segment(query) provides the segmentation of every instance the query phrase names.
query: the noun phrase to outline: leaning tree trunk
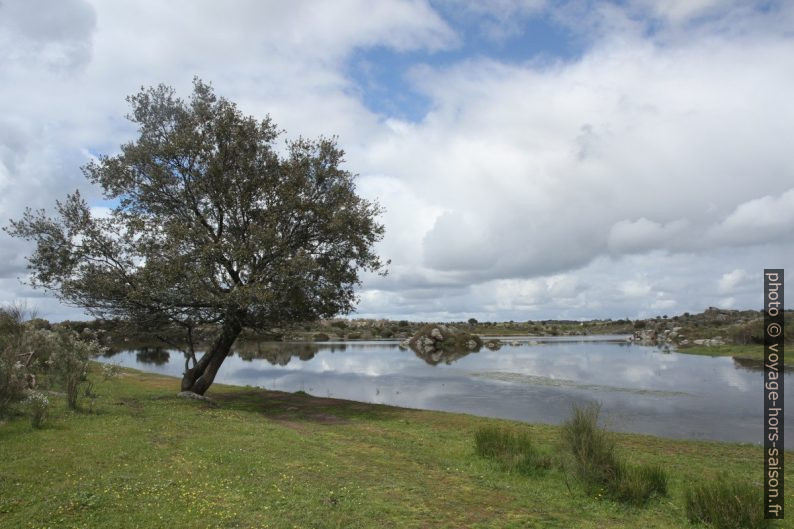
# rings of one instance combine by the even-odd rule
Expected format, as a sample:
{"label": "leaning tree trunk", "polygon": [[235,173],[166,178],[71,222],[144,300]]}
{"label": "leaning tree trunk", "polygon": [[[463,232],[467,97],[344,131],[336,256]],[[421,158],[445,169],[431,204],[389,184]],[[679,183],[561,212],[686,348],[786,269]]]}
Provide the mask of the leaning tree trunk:
{"label": "leaning tree trunk", "polygon": [[189,391],[203,395],[213,382],[219,368],[228,355],[234,342],[242,329],[239,323],[232,321],[228,321],[223,324],[221,332],[210,348],[201,358],[194,367],[187,369],[183,375],[181,386],[182,391]]}

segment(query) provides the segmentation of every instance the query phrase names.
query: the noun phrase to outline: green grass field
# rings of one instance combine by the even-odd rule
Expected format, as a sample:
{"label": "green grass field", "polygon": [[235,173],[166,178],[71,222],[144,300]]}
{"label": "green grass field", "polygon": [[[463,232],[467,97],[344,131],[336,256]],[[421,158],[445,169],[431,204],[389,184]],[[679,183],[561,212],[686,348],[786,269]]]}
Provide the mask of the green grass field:
{"label": "green grass field", "polygon": [[485,425],[507,427],[528,433],[537,446],[556,454],[561,428],[479,418],[467,415],[413,410],[247,388],[216,385],[208,393],[220,406],[177,398],[178,380],[125,369],[119,378],[97,384],[98,399],[92,412],[67,413],[63,399],[56,399],[46,428],[34,431],[24,416],[0,425],[0,528],[346,528],[662,528],[689,527],[684,510],[684,484],[706,479],[719,471],[760,483],[763,465],[760,447],[736,444],[671,440],[622,433],[616,436],[620,452],[632,463],[660,463],[670,474],[669,497],[652,500],[646,508],[629,507],[587,494],[581,485],[556,467],[535,477],[505,471],[503,466],[475,454],[474,432]]}
{"label": "green grass field", "polygon": [[[711,346],[692,346],[680,347],[676,350],[681,353],[702,355],[709,356],[730,356],[735,358],[751,360],[761,363],[764,359],[764,346],[755,344],[751,345],[729,345]],[[794,354],[790,355],[784,355],[784,364],[788,366],[794,366]]]}

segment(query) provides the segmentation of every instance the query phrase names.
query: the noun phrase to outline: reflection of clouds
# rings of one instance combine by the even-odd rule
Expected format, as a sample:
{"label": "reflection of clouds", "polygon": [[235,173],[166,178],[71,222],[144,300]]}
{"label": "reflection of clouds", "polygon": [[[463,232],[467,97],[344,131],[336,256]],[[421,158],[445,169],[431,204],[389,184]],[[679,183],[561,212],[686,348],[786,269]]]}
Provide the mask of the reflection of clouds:
{"label": "reflection of clouds", "polygon": [[[751,388],[748,380],[746,376],[742,376],[743,374],[732,366],[727,366],[721,366],[718,372],[720,377],[724,380],[727,385],[745,393],[749,392]],[[756,380],[753,385],[758,385]]]}
{"label": "reflection of clouds", "polygon": [[[571,403],[602,402],[604,411],[613,418],[616,429],[672,436],[755,442],[763,435],[755,430],[760,422],[762,388],[756,372],[738,366],[728,357],[710,357],[674,353],[666,354],[653,347],[592,342],[559,342],[536,345],[521,345],[494,351],[485,349],[457,360],[451,365],[428,365],[409,350],[400,350],[394,343],[302,344],[268,344],[256,349],[261,357],[249,353],[246,360],[237,355],[228,358],[219,372],[217,382],[258,386],[285,391],[303,390],[315,395],[416,408],[461,412],[533,422],[561,423],[569,415]],[[181,354],[171,354],[168,362],[160,366],[137,362],[134,351],[116,354],[108,361],[147,371],[181,376],[184,360]],[[571,381],[577,384],[553,384],[533,383],[538,377]],[[273,354],[288,356],[293,359],[283,366],[270,363]],[[500,381],[472,375],[490,372],[505,374]],[[296,360],[302,355],[314,357],[307,361]],[[685,393],[670,397],[663,392]]]}
{"label": "reflection of clouds", "polygon": [[635,366],[629,365],[622,370],[622,378],[633,383],[633,385],[640,386],[652,379],[659,376],[654,367],[645,365],[643,366]]}

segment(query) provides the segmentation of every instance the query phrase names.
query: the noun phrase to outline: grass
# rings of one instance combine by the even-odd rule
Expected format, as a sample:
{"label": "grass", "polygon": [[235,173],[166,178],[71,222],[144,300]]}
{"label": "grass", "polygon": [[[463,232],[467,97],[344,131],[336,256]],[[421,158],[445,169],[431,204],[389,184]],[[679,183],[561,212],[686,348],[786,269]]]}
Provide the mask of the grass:
{"label": "grass", "polygon": [[733,482],[728,477],[712,482],[695,485],[687,489],[685,496],[686,511],[690,522],[704,524],[717,529],[764,529],[772,526],[772,520],[764,520],[763,497],[763,488],[759,485],[754,485],[747,482]]}
{"label": "grass", "polygon": [[542,474],[552,466],[552,458],[538,449],[533,442],[531,437],[526,431],[492,426],[486,426],[478,429],[475,433],[475,450],[480,456],[498,462],[504,470],[517,472],[523,475],[529,475]]}
{"label": "grass", "polygon": [[[677,351],[681,353],[709,356],[730,356],[739,359],[744,359],[758,362],[760,366],[764,359],[764,346],[761,344],[739,345],[732,345],[709,346],[692,346],[678,347]],[[784,364],[788,366],[794,366],[794,355],[784,355]]]}
{"label": "grass", "polygon": [[573,406],[571,417],[564,425],[562,431],[562,441],[573,457],[577,474],[591,494],[598,496],[605,495],[617,501],[634,506],[641,506],[647,503],[653,495],[662,496],[667,494],[668,475],[659,463],[637,465],[627,462],[617,454],[615,436],[597,425],[601,406],[594,404],[584,407]]}
{"label": "grass", "polygon": [[[68,411],[62,397],[51,396],[50,416],[42,429],[34,430],[25,416],[0,424],[0,527],[5,528],[291,528],[691,528],[684,507],[685,485],[709,476],[717,466],[735,480],[762,475],[761,447],[728,443],[670,440],[641,435],[615,434],[622,455],[639,465],[662,464],[669,473],[669,496],[639,509],[596,499],[574,487],[570,492],[564,474],[553,469],[537,477],[508,471],[479,456],[472,445],[472,433],[488,426],[526,432],[536,447],[552,446],[560,440],[561,427],[480,418],[466,415],[412,410],[249,388],[214,385],[208,394],[219,406],[175,397],[180,383],[176,379],[124,369],[120,377],[105,383],[95,372],[97,398],[93,413]],[[788,520],[781,527],[794,527]]]}

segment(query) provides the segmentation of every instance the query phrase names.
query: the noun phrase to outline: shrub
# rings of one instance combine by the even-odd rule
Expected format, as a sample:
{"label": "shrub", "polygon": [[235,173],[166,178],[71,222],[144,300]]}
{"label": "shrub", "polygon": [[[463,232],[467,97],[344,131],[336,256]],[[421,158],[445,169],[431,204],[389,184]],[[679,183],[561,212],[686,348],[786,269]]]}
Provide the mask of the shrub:
{"label": "shrub", "polygon": [[117,364],[103,363],[101,367],[102,376],[105,381],[115,378],[120,374],[121,370],[120,366]]}
{"label": "shrub", "polygon": [[547,470],[551,465],[551,458],[537,450],[528,433],[493,427],[484,427],[475,432],[475,450],[482,457],[499,462],[507,471],[515,471],[521,474],[530,475]]}
{"label": "shrub", "polygon": [[659,465],[635,465],[625,462],[616,454],[615,443],[609,432],[598,426],[600,404],[592,404],[582,408],[574,405],[571,418],[564,424],[562,429],[563,441],[573,455],[577,474],[592,494],[598,491],[617,501],[637,506],[643,505],[654,495],[666,495],[667,489],[668,475]]}
{"label": "shrub", "polygon": [[102,353],[102,349],[97,342],[80,340],[75,333],[49,333],[50,349],[50,354],[48,362],[52,381],[66,391],[67,401],[69,409],[76,409],[80,387],[87,383],[87,375],[88,363],[91,358]]}
{"label": "shrub", "polygon": [[37,429],[42,428],[46,418],[50,403],[46,395],[37,391],[30,391],[24,403],[29,413],[32,427]]}
{"label": "shrub", "polygon": [[314,341],[326,341],[330,340],[330,338],[328,334],[322,333],[316,333],[313,337]]}
{"label": "shrub", "polygon": [[660,465],[633,465],[620,462],[617,468],[617,475],[615,481],[608,484],[607,490],[612,498],[623,503],[639,506],[644,505],[654,494],[662,496],[667,494],[668,475]]}
{"label": "shrub", "polygon": [[0,348],[0,416],[5,416],[11,411],[11,405],[23,399],[28,385],[28,380],[27,371],[23,363],[19,361],[15,349],[9,347]]}
{"label": "shrub", "polygon": [[10,412],[12,404],[19,402],[25,397],[25,391],[29,386],[29,382],[28,355],[24,354],[22,339],[25,329],[24,325],[25,309],[18,305],[13,305],[6,307],[0,308],[0,416],[5,416]]}
{"label": "shrub", "polygon": [[690,487],[685,491],[685,504],[687,516],[692,523],[702,523],[718,529],[758,529],[771,527],[773,520],[764,520],[763,492],[760,486],[755,486],[745,482],[732,482],[726,477],[721,477],[716,481],[698,484]]}
{"label": "shrub", "polygon": [[619,465],[615,452],[615,444],[608,432],[598,426],[597,422],[600,411],[600,404],[592,404],[582,408],[577,406],[573,406],[571,418],[563,425],[562,434],[564,443],[573,455],[578,476],[587,484],[596,488],[603,487],[616,479]]}

